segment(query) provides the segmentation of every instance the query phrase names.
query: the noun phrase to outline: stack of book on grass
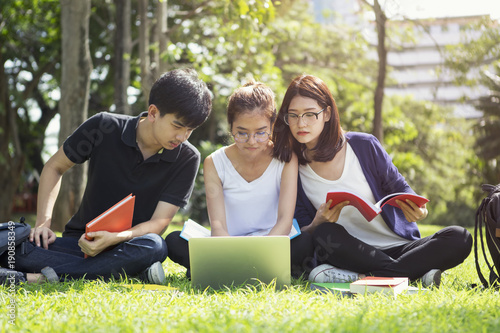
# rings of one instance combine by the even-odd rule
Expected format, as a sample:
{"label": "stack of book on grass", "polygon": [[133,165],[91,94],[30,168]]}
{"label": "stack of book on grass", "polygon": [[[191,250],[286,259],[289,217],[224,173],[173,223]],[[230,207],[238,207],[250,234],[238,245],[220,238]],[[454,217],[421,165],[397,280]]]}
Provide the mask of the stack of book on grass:
{"label": "stack of book on grass", "polygon": [[379,292],[386,294],[395,295],[402,293],[407,291],[409,286],[407,277],[378,277],[368,276],[364,278],[351,283],[350,286],[350,290],[352,293],[363,294]]}
{"label": "stack of book on grass", "polygon": [[311,283],[310,288],[314,290],[318,290],[324,292],[330,292],[338,294],[342,296],[351,296],[355,294],[359,294],[382,293],[395,296],[402,293],[411,294],[428,291],[426,289],[410,286],[409,286],[407,277],[374,277],[370,276],[363,279],[361,279],[352,283],[319,283],[315,282]]}

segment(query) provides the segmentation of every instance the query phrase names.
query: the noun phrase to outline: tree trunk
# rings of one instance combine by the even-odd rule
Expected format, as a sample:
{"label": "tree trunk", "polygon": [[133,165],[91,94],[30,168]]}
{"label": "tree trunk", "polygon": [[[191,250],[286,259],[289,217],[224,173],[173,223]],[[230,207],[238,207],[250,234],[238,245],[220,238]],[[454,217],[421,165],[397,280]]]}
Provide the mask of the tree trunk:
{"label": "tree trunk", "polygon": [[127,90],[130,84],[130,60],[132,48],[131,33],[131,25],[130,21],[131,13],[131,0],[115,0],[116,13],[115,17],[116,27],[114,35],[114,101],[117,113],[131,114],[131,110],[128,101],[128,97]]}
{"label": "tree trunk", "polygon": [[373,135],[383,144],[383,127],[382,108],[384,95],[387,60],[387,50],[385,45],[386,33],[386,24],[387,18],[379,4],[378,0],[374,0],[374,5],[373,7],[376,19],[376,24],[378,41],[377,50],[379,60],[378,65],[378,72],[377,83],[374,98],[374,110],[373,131]]}
{"label": "tree trunk", "polygon": [[151,71],[151,64],[149,48],[150,42],[150,21],[148,18],[148,0],[138,0],[139,14],[140,21],[139,32],[139,51],[140,59],[141,81],[141,86],[142,92],[146,99],[147,100],[151,88],[153,84],[153,75]]}
{"label": "tree trunk", "polygon": [[[75,1],[71,0],[61,0],[62,53],[61,99],[59,105],[59,111],[61,118],[61,123],[59,137],[59,142],[62,143],[68,135],[72,133],[83,121],[87,119],[90,82],[90,74],[92,69],[89,46],[89,32],[90,0]],[[66,223],[79,207],[86,182],[86,164],[76,166],[67,171],[63,178],[60,191],[54,211],[51,228],[57,231],[61,231]]]}
{"label": "tree trunk", "polygon": [[5,74],[4,61],[0,52],[0,130],[0,187],[3,191],[0,191],[0,222],[5,222],[9,220],[12,212],[12,204],[15,192],[18,187],[24,163],[25,157],[21,148],[18,131],[17,122],[17,110],[12,109],[9,97],[7,79]]}
{"label": "tree trunk", "polygon": [[157,27],[159,46],[159,57],[158,61],[159,65],[159,73],[157,73],[156,77],[161,74],[162,74],[168,70],[168,62],[164,58],[165,54],[167,50],[169,40],[168,35],[168,27],[167,23],[168,15],[168,0],[163,0],[158,4],[157,17],[157,23],[158,27]]}

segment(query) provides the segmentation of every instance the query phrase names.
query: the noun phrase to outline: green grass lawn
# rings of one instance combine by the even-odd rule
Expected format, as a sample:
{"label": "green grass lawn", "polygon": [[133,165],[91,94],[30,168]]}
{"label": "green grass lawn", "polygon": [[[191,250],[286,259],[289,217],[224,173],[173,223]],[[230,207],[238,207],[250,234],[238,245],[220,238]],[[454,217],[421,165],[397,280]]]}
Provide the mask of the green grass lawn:
{"label": "green grass lawn", "polygon": [[[7,287],[0,287],[0,332],[157,332],[164,331],[187,332],[362,332],[497,332],[500,328],[500,298],[498,292],[472,287],[479,282],[475,269],[473,253],[462,265],[446,272],[443,276],[441,288],[422,294],[410,295],[400,295],[396,298],[377,294],[349,298],[309,290],[307,282],[295,280],[288,290],[275,291],[272,287],[246,287],[216,291],[200,291],[191,289],[189,282],[185,277],[185,269],[169,260],[164,262],[169,284],[178,289],[174,291],[141,291],[123,287],[122,283],[139,283],[136,279],[107,283],[100,281],[79,281],[50,285],[25,285],[18,287],[13,295]],[[10,324],[8,304],[15,302],[16,313],[15,324]],[[439,227],[422,225],[421,230],[424,236],[437,231]]]}

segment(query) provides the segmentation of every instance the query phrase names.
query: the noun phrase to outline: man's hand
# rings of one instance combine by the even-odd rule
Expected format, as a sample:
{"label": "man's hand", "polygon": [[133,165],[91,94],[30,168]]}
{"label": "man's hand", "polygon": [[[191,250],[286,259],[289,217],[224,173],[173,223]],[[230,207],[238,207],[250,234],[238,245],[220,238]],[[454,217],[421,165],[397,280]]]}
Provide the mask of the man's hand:
{"label": "man's hand", "polygon": [[36,246],[40,247],[43,243],[43,249],[48,249],[49,244],[51,244],[56,240],[56,236],[54,232],[50,229],[46,227],[36,227],[31,230],[30,235],[30,240],[31,242],[35,242]]}
{"label": "man's hand", "polygon": [[79,240],[78,243],[82,251],[89,256],[93,257],[97,255],[103,251],[107,248],[115,244],[116,236],[115,238],[114,234],[106,231],[97,231],[95,232],[91,232],[87,233],[88,238],[89,237],[93,239],[91,240],[86,239],[85,234],[82,235]]}

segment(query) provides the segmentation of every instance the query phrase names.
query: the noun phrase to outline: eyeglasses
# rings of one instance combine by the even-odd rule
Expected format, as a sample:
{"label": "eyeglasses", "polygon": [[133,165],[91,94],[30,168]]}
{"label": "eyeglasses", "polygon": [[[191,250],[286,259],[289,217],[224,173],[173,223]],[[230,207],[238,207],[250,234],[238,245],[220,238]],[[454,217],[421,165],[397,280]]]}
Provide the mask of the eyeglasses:
{"label": "eyeglasses", "polygon": [[249,141],[250,137],[254,138],[256,142],[261,143],[265,142],[269,140],[270,134],[266,132],[257,132],[251,135],[249,133],[245,132],[237,132],[236,134],[232,134],[233,137],[236,142],[241,143],[245,143]]}
{"label": "eyeglasses", "polygon": [[286,113],[284,116],[284,120],[287,125],[294,125],[298,123],[299,122],[299,118],[303,118],[302,119],[305,125],[310,125],[314,123],[318,120],[318,115],[322,112],[323,112],[325,108],[324,108],[317,112],[306,112],[301,115],[296,114],[292,113]]}

